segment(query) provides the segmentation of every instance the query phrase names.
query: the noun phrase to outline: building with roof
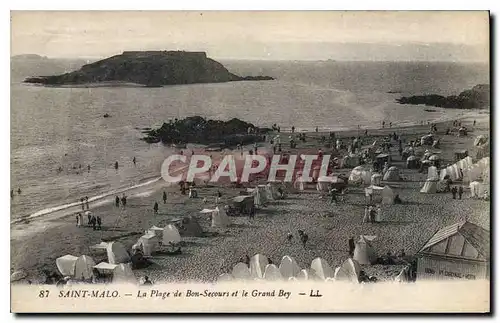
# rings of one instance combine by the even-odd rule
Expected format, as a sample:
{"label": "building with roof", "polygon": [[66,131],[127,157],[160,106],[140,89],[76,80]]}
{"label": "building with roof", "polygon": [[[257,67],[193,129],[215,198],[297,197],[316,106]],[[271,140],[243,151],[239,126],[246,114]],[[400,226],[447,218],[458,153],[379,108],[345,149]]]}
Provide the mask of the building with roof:
{"label": "building with roof", "polygon": [[440,280],[445,279],[466,279],[470,280],[479,279],[489,279],[490,271],[490,232],[482,227],[467,221],[464,221],[445,227],[439,230],[432,236],[418,253],[417,274],[417,280],[428,279]]}

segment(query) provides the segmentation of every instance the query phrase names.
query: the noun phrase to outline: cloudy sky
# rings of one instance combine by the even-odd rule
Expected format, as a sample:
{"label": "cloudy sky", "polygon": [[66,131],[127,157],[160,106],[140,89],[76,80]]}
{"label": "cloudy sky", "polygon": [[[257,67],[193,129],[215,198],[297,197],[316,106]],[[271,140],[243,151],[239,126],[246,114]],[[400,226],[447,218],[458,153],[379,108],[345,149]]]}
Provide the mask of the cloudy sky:
{"label": "cloudy sky", "polygon": [[161,11],[107,12],[103,11],[45,12],[13,11],[11,15],[11,55],[36,54],[51,57],[76,57],[97,58],[118,54],[125,50],[206,50],[209,56],[218,59],[276,59],[309,60],[326,59],[349,60],[440,60],[463,61],[487,61],[489,50],[489,24],[487,12],[332,12],[324,11],[296,12],[287,11],[267,12],[169,12]]}

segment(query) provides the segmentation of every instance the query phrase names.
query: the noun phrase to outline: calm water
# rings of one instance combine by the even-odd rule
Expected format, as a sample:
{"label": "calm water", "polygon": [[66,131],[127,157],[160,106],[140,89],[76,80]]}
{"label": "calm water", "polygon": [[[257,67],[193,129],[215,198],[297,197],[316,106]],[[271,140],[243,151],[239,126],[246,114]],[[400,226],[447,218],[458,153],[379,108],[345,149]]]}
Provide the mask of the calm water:
{"label": "calm water", "polygon": [[[359,126],[375,128],[383,120],[398,125],[417,123],[421,120],[435,120],[451,118],[459,115],[461,111],[435,109],[435,113],[424,112],[422,107],[399,105],[393,100],[401,95],[429,93],[455,94],[478,83],[488,83],[488,66],[482,65],[442,63],[384,63],[342,62],[319,63],[311,62],[253,62],[232,61],[223,62],[230,71],[243,75],[270,75],[276,77],[276,81],[188,85],[159,88],[96,88],[90,89],[46,88],[21,84],[18,80],[27,75],[14,75],[11,87],[11,185],[13,189],[22,188],[22,195],[12,200],[12,217],[25,216],[46,208],[77,201],[82,196],[94,196],[119,188],[131,186],[160,175],[160,166],[168,150],[160,144],[149,145],[139,140],[142,135],[137,128],[157,126],[170,118],[198,115],[216,119],[229,119],[235,117],[263,126],[279,123],[284,129],[294,124],[296,128],[311,129],[316,126],[326,129],[344,129]],[[112,166],[116,160],[121,166],[117,172]],[[135,155],[138,162],[135,168],[131,161]],[[400,91],[402,94],[388,94],[387,91]],[[112,118],[102,118],[108,112]],[[87,172],[86,166],[91,164],[91,171]],[[63,167],[63,172],[57,173],[58,167]]]}

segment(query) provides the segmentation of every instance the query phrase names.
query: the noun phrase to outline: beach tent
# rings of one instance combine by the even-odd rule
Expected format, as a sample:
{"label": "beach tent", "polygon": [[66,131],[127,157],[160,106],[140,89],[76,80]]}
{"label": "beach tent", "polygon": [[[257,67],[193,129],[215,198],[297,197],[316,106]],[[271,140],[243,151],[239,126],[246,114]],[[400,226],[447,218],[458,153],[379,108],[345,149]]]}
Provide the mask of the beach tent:
{"label": "beach tent", "polygon": [[438,180],[427,179],[420,191],[420,193],[433,194],[437,193]]}
{"label": "beach tent", "polygon": [[489,142],[486,143],[477,147],[476,148],[476,159],[479,159],[490,155],[490,147]]}
{"label": "beach tent", "polygon": [[254,197],[250,195],[242,195],[233,198],[233,206],[239,213],[244,214],[250,214],[254,208]]}
{"label": "beach tent", "polygon": [[428,168],[428,174],[427,179],[430,180],[438,180],[439,178],[437,168],[438,167],[432,166]]}
{"label": "beach tent", "polygon": [[313,275],[311,274],[310,270],[306,269],[302,269],[296,276],[297,280],[302,281],[311,280],[309,279],[314,279]]}
{"label": "beach tent", "polygon": [[91,246],[88,248],[94,251],[106,251],[108,243],[106,242],[102,242]]}
{"label": "beach tent", "polygon": [[212,227],[219,227],[224,228],[230,225],[231,223],[225,209],[223,208],[216,207],[212,214]]}
{"label": "beach tent", "polygon": [[272,185],[270,184],[272,183],[267,183],[269,184],[265,185],[266,193],[269,200],[275,200],[279,199],[279,195],[277,191],[277,187]]}
{"label": "beach tent", "polygon": [[393,166],[391,166],[384,175],[383,180],[386,181],[398,181],[402,178],[400,178],[399,170],[397,167]]}
{"label": "beach tent", "polygon": [[484,197],[486,191],[487,193],[489,188],[487,185],[486,185],[482,183],[475,181],[470,183],[470,187],[471,197],[474,198],[480,198]]}
{"label": "beach tent", "polygon": [[341,281],[359,283],[359,276],[361,271],[360,264],[355,260],[351,258],[350,258],[345,261],[344,261],[340,267],[336,268],[334,276],[335,281]]}
{"label": "beach tent", "polygon": [[362,265],[369,265],[374,264],[377,258],[376,253],[371,243],[375,238],[374,236],[363,236],[362,234],[359,241],[355,244],[355,248],[353,258],[355,260]]}
{"label": "beach tent", "polygon": [[102,262],[92,268],[99,270],[97,271],[102,274],[107,274],[109,275],[113,273],[113,270],[119,265],[114,264],[110,264],[105,262]]}
{"label": "beach tent", "polygon": [[303,191],[311,187],[312,182],[309,181],[305,178],[301,176],[298,176],[294,182],[294,188],[300,191]]}
{"label": "beach tent", "polygon": [[406,267],[404,267],[398,275],[398,276],[395,277],[395,281],[401,283],[410,281],[408,279],[408,274],[409,269],[408,266]]}
{"label": "beach tent", "polygon": [[156,252],[159,241],[155,234],[146,234],[140,237],[139,242],[139,243],[142,248],[142,249],[144,256],[152,256],[153,253]]}
{"label": "beach tent", "polygon": [[383,165],[387,162],[388,164],[390,160],[390,156],[389,155],[384,153],[381,153],[376,156],[376,161],[379,165]]}
{"label": "beach tent", "polygon": [[265,269],[264,273],[263,278],[268,281],[276,281],[283,280],[283,278],[278,267],[276,265],[272,264],[268,264]]}
{"label": "beach tent", "polygon": [[56,259],[56,265],[61,275],[66,276],[74,276],[75,270],[75,264],[78,258],[78,257],[71,255],[66,255]]}
{"label": "beach tent", "polygon": [[290,256],[284,256],[282,259],[279,267],[281,274],[284,278],[295,277],[299,274],[300,270],[301,270],[294,258]]}
{"label": "beach tent", "polygon": [[161,239],[163,237],[163,233],[164,229],[156,226],[152,226],[146,233],[153,233],[159,239]]}
{"label": "beach tent", "polygon": [[94,266],[96,265],[94,260],[90,257],[85,255],[79,256],[75,263],[74,277],[77,279],[88,280],[92,278],[94,276],[93,271]]}
{"label": "beach tent", "polygon": [[382,202],[382,192],[384,188],[384,187],[377,186],[373,185],[368,186],[370,187],[365,188],[365,196],[367,197],[371,196],[372,198],[372,202],[374,203],[378,203]]}
{"label": "beach tent", "polygon": [[130,261],[130,256],[126,249],[124,245],[119,242],[113,241],[115,242],[110,242],[107,246],[107,250],[108,262],[111,264],[116,264],[125,263]]}
{"label": "beach tent", "polygon": [[264,205],[266,201],[266,200],[265,196],[262,195],[260,190],[257,188],[252,188],[254,189],[248,188],[247,191],[248,192],[254,197],[254,205],[258,207],[260,207]]}
{"label": "beach tent", "polygon": [[164,228],[162,240],[162,244],[164,245],[168,245],[171,243],[180,243],[181,239],[180,233],[179,232],[175,225],[169,224]]}
{"label": "beach tent", "polygon": [[381,185],[382,175],[378,173],[374,173],[371,178],[371,185],[379,186]]}
{"label": "beach tent", "polygon": [[321,192],[327,192],[329,191],[332,178],[331,177],[323,176],[318,178],[316,186],[316,189]]}
{"label": "beach tent", "polygon": [[481,177],[483,173],[481,166],[477,164],[474,164],[464,171],[464,182],[471,182],[476,181],[481,178]]}
{"label": "beach tent", "polygon": [[190,216],[185,216],[181,219],[177,219],[173,221],[179,231],[179,232],[181,236],[190,237],[199,237],[203,235],[203,230],[196,217]]}
{"label": "beach tent", "polygon": [[269,262],[267,257],[261,254],[255,254],[250,260],[250,272],[252,277],[255,278],[263,278],[264,273],[265,269]]}
{"label": "beach tent", "polygon": [[428,135],[422,136],[421,139],[421,145],[432,145],[434,141],[434,139],[433,135],[429,134]]}
{"label": "beach tent", "polygon": [[322,280],[324,280],[327,278],[333,278],[334,274],[334,273],[327,261],[319,257],[313,260],[310,267],[312,272],[314,272],[315,276],[316,276]]}
{"label": "beach tent", "polygon": [[367,170],[361,166],[357,166],[352,170],[348,179],[349,182],[353,183],[364,184],[369,185],[371,181],[371,171]]}
{"label": "beach tent", "polygon": [[258,185],[257,188],[259,191],[261,195],[264,199],[264,204],[273,199],[272,196],[272,195],[267,187],[267,185]]}
{"label": "beach tent", "polygon": [[467,134],[467,129],[463,127],[460,127],[458,130],[458,135],[459,137],[466,136]]}
{"label": "beach tent", "polygon": [[235,279],[242,280],[250,280],[252,276],[249,268],[246,263],[239,262],[233,267],[232,271],[232,275]]}
{"label": "beach tent", "polygon": [[220,275],[217,280],[219,282],[229,282],[234,280],[234,278],[231,274],[225,273],[224,273]]}
{"label": "beach tent", "polygon": [[466,157],[460,160],[456,163],[458,167],[458,168],[465,169],[473,165],[473,161],[471,157],[470,156],[466,156]]}
{"label": "beach tent", "polygon": [[382,194],[382,204],[386,204],[386,205],[390,204],[394,204],[394,198],[395,194],[391,187],[390,187],[386,185],[386,186],[383,187]]}
{"label": "beach tent", "polygon": [[112,282],[121,284],[128,283],[136,284],[137,280],[132,270],[132,268],[130,264],[124,264],[122,263],[120,264],[114,268]]}
{"label": "beach tent", "polygon": [[406,165],[408,169],[416,169],[420,166],[418,164],[419,162],[419,161],[417,157],[413,155],[409,156],[408,157],[406,160]]}
{"label": "beach tent", "polygon": [[474,141],[474,146],[480,146],[488,142],[488,137],[484,135],[480,135],[476,137]]}
{"label": "beach tent", "polygon": [[350,154],[350,155],[345,156],[342,161],[342,168],[350,168],[355,167],[360,165],[360,158],[359,156],[354,154]]}

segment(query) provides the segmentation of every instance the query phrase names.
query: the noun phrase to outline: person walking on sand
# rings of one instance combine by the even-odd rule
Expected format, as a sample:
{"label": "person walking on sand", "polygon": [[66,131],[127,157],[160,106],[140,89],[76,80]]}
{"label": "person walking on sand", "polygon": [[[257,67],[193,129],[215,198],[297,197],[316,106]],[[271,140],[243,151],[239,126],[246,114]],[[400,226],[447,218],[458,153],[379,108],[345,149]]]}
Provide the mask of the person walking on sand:
{"label": "person walking on sand", "polygon": [[21,191],[22,192],[20,188],[19,187],[17,191],[18,195],[21,195]]}
{"label": "person walking on sand", "polygon": [[96,229],[97,220],[96,222],[96,217],[94,216],[92,216],[91,221],[92,226],[94,231],[96,231],[97,227]]}
{"label": "person walking on sand", "polygon": [[79,227],[80,227],[79,216],[79,214],[77,214],[76,217],[76,226]]}
{"label": "person walking on sand", "polygon": [[166,191],[163,191],[163,201],[165,205],[167,200],[167,195]]}
{"label": "person walking on sand", "polygon": [[453,200],[454,199],[456,199],[457,189],[455,185],[451,190]]}
{"label": "person walking on sand", "polygon": [[153,211],[154,209],[154,214],[158,214],[158,210],[159,206],[157,202],[154,203]]}
{"label": "person walking on sand", "polygon": [[82,209],[83,212],[85,209],[84,200],[83,196],[80,200]]}
{"label": "person walking on sand", "polygon": [[119,166],[118,162],[116,160],[115,164],[114,168],[115,166],[115,170],[118,170]]}
{"label": "person walking on sand", "polygon": [[382,121],[382,128],[385,128],[385,121]]}
{"label": "person walking on sand", "polygon": [[85,198],[85,201],[87,210],[89,210],[89,199],[87,195]]}
{"label": "person walking on sand", "polygon": [[126,195],[124,193],[121,199],[122,204],[124,208],[126,207],[127,199]]}
{"label": "person walking on sand", "polygon": [[119,207],[120,203],[120,199],[117,195],[115,198],[115,206],[118,207]]}
{"label": "person walking on sand", "polygon": [[101,228],[102,220],[100,216],[98,216],[96,217],[97,221],[97,229],[100,230],[101,230]]}
{"label": "person walking on sand", "polygon": [[459,186],[458,190],[458,194],[460,201],[462,198],[462,194],[463,196],[464,191],[462,186]]}
{"label": "person walking on sand", "polygon": [[87,213],[88,221],[88,225],[90,226],[91,225],[92,217],[91,213],[89,212]]}
{"label": "person walking on sand", "polygon": [[136,157],[133,157],[132,163],[133,161],[134,166],[136,166]]}
{"label": "person walking on sand", "polygon": [[293,125],[291,128],[291,132],[294,133],[295,132],[295,128]]}
{"label": "person walking on sand", "polygon": [[349,252],[349,256],[352,257],[353,257],[355,248],[355,244],[353,236],[352,238],[351,236],[348,240]]}
{"label": "person walking on sand", "polygon": [[317,126],[316,125],[315,132],[318,133],[318,129],[319,130]]}
{"label": "person walking on sand", "polygon": [[476,120],[473,121],[473,126],[477,125],[476,124]]}

